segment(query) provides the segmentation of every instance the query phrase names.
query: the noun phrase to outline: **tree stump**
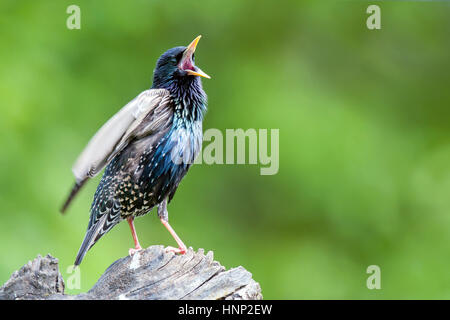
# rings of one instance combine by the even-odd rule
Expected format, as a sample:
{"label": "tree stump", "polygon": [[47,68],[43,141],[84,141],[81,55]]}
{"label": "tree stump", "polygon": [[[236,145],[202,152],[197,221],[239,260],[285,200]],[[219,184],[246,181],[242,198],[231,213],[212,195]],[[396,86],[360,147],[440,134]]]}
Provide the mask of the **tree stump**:
{"label": "tree stump", "polygon": [[88,292],[75,295],[64,295],[64,281],[58,267],[58,260],[50,255],[44,257],[40,256],[29,262],[19,270],[14,272],[11,277],[0,289],[0,299],[60,300],[136,299],[147,299],[151,300],[168,299],[206,299],[257,300],[262,299],[261,289],[258,283],[253,280],[251,273],[240,266],[227,271],[219,262],[213,260],[213,252],[209,252],[205,255],[202,248],[195,252],[190,248],[185,255],[176,255],[170,252],[166,252],[163,246],[153,246],[138,252],[132,257],[128,256],[115,261],[103,274],[96,283]]}

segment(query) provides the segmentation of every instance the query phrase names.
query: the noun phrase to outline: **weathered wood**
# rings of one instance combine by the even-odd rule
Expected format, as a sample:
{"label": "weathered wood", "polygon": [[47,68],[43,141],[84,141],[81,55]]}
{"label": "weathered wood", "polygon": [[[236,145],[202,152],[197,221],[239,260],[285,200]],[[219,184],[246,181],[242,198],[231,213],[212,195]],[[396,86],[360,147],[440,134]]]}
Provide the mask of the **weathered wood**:
{"label": "weathered wood", "polygon": [[213,260],[213,254],[210,250],[205,256],[202,248],[195,252],[190,248],[186,254],[182,255],[166,252],[163,246],[152,246],[137,253],[133,257],[128,256],[115,261],[104,273],[97,282],[88,292],[77,295],[64,295],[64,282],[58,267],[58,259],[48,255],[44,257],[40,256],[22,267],[19,271],[14,272],[10,279],[0,288],[0,299],[125,299],[241,299],[245,300],[256,299],[262,299],[261,289],[258,283],[253,280],[251,273],[240,266],[227,271],[219,262]]}

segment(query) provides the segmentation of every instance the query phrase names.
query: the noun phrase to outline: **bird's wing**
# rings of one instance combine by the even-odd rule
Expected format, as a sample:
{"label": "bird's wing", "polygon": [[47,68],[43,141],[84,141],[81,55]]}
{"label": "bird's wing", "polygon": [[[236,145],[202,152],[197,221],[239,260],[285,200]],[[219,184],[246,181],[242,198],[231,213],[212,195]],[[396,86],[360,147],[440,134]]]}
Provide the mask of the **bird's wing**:
{"label": "bird's wing", "polygon": [[71,193],[60,211],[64,212],[68,205],[88,179],[97,175],[110,160],[118,153],[125,148],[130,141],[135,137],[151,134],[152,130],[158,130],[159,126],[169,121],[172,111],[169,107],[170,97],[169,91],[162,89],[150,89],[143,92],[138,96],[126,105],[103,125],[91,139],[76,161],[72,169],[76,182]]}
{"label": "bird's wing", "polygon": [[142,138],[149,135],[153,135],[157,133],[162,133],[170,126],[174,109],[170,105],[170,96],[168,93],[166,96],[162,97],[158,104],[151,108],[136,115],[136,119],[130,126],[117,144],[113,153],[108,158],[107,162],[111,161],[113,157],[126,147],[132,140]]}
{"label": "bird's wing", "polygon": [[108,162],[125,146],[124,143],[132,133],[132,129],[138,126],[147,114],[155,111],[155,109],[160,109],[167,105],[170,96],[168,91],[164,89],[151,89],[143,92],[124,107],[102,126],[89,142],[76,161],[72,169],[77,182],[83,180],[87,177],[93,177],[99,173]]}

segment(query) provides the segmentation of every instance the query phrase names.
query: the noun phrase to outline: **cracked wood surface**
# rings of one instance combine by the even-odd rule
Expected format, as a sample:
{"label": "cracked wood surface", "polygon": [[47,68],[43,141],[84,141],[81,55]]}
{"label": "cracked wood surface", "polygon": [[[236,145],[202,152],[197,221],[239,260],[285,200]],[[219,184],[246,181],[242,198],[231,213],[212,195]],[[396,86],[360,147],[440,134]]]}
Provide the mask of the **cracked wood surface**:
{"label": "cracked wood surface", "polygon": [[137,253],[132,257],[128,256],[115,261],[103,274],[96,283],[88,292],[75,295],[64,295],[64,282],[58,267],[58,259],[48,255],[44,257],[39,256],[25,265],[19,270],[14,272],[10,279],[0,288],[0,299],[97,299],[234,299],[241,299],[245,300],[262,299],[261,289],[258,283],[253,280],[251,274],[241,266],[227,270],[218,262],[213,260],[213,254],[210,250],[205,256],[203,249],[194,252],[191,247],[184,256],[166,252],[163,246],[152,246]]}

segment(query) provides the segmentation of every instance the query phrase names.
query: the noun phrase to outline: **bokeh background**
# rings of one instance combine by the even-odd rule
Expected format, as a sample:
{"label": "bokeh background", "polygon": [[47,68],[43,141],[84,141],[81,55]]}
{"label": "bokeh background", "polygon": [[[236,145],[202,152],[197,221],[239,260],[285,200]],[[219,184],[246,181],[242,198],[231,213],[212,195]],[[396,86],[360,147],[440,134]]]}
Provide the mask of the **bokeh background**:
{"label": "bokeh background", "polygon": [[[337,299],[450,298],[450,170],[450,113],[449,4],[445,2],[374,2],[381,6],[382,30],[371,31],[366,28],[366,8],[373,2],[357,1],[161,1],[0,1],[0,283],[4,283],[15,270],[40,253],[58,257],[65,280],[67,267],[72,264],[87,227],[90,204],[100,175],[88,184],[64,217],[57,212],[73,184],[71,165],[94,132],[115,112],[151,84],[151,76],[157,57],[170,47],[188,44],[196,35],[203,35],[196,54],[197,64],[214,79],[203,82],[210,101],[204,128],[278,128],[280,132],[280,171],[274,176],[261,176],[258,165],[195,165],[185,178],[169,208],[172,225],[189,246],[215,251],[215,258],[228,268],[243,265],[261,285],[265,299]],[[81,267],[82,288],[68,293],[86,292],[111,263],[126,254],[133,241],[126,223],[122,223],[99,241],[87,255]],[[137,220],[137,229],[142,245],[176,244],[153,213]],[[66,8],[73,3],[81,7],[81,30],[66,29]],[[378,265],[381,269],[381,290],[367,290],[367,266]]]}

